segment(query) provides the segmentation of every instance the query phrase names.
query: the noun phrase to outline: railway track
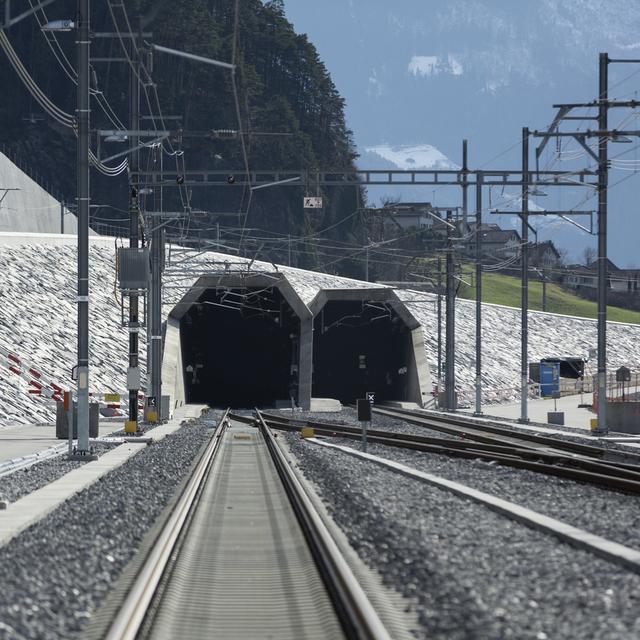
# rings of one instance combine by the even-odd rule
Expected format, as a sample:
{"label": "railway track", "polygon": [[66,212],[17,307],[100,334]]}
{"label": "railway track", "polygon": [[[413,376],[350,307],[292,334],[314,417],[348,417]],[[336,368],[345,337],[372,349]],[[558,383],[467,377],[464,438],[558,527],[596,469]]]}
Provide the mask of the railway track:
{"label": "railway track", "polygon": [[313,504],[266,423],[259,419],[248,424],[225,412],[183,491],[131,586],[123,606],[118,610],[105,637],[111,640],[142,638],[188,640],[198,638],[328,638],[389,639],[390,637],[339,551]]}
{"label": "railway track", "polygon": [[417,410],[383,407],[374,407],[374,413],[405,421],[409,423],[452,435],[486,443],[525,446],[531,449],[562,452],[581,455],[591,458],[621,463],[626,462],[640,464],[640,455],[622,452],[605,448],[551,437],[534,433],[520,432],[493,424],[475,422],[471,418],[430,414],[421,410]]}
{"label": "railway track", "polygon": [[[367,433],[367,442],[419,451],[469,459],[477,459],[596,485],[640,495],[640,466],[612,459],[604,460],[606,450],[574,443],[566,443],[548,438],[549,443],[538,440],[499,437],[495,439],[474,429],[469,435],[459,439],[408,434],[392,431],[369,429]],[[361,428],[309,420],[291,420],[283,416],[257,411],[258,418],[271,428],[292,431],[301,431],[305,426],[312,427],[317,435],[361,440]],[[453,435],[460,435],[460,428],[457,422],[451,425],[429,417],[422,420],[420,416],[411,416],[408,422],[430,427],[436,423],[440,430]],[[386,409],[380,412],[401,419],[405,418]],[[242,420],[252,421],[245,416]],[[567,449],[562,448],[564,444],[568,444]]]}

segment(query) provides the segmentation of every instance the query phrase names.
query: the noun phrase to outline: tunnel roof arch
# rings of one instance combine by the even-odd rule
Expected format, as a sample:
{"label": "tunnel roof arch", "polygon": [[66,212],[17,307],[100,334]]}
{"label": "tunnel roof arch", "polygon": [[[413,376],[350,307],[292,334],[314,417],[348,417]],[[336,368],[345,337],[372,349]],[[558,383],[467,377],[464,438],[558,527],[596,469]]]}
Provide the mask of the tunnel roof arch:
{"label": "tunnel roof arch", "polygon": [[172,319],[180,320],[192,305],[196,303],[203,292],[209,289],[224,288],[234,289],[243,288],[275,288],[279,290],[285,300],[301,321],[312,319],[312,313],[283,273],[260,273],[244,272],[239,274],[231,274],[227,273],[201,276],[191,285],[186,294],[178,301],[169,314]]}
{"label": "tunnel roof arch", "polygon": [[374,287],[370,288],[321,289],[316,295],[309,306],[314,318],[329,301],[369,301],[384,302],[388,303],[410,330],[421,328],[421,324],[409,310],[405,304],[396,294],[395,290],[388,287]]}

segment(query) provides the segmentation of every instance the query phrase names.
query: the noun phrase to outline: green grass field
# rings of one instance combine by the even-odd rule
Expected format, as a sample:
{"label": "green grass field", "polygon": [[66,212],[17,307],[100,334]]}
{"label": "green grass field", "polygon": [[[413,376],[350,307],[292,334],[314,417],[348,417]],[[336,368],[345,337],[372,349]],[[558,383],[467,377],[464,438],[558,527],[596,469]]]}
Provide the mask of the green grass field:
{"label": "green grass field", "polygon": [[[482,283],[483,288],[482,293],[483,302],[491,303],[520,308],[521,304],[521,283],[520,278],[506,275],[488,273],[483,275]],[[597,303],[580,298],[552,283],[547,283],[547,307],[545,311],[587,318],[597,318]],[[607,319],[613,321],[640,324],[640,312],[608,306]],[[542,283],[532,279],[529,283],[529,307],[533,310],[542,310]],[[459,292],[460,297],[471,300],[475,299],[475,285],[471,287],[463,284]],[[465,268],[463,278],[468,282],[474,282],[472,273],[469,268]]]}

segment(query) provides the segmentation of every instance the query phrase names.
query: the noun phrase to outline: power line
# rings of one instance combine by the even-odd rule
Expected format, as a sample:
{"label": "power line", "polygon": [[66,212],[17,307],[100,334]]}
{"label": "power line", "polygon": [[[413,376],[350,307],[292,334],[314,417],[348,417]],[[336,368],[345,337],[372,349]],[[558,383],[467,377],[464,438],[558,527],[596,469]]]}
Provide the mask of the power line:
{"label": "power line", "polygon": [[[77,136],[76,119],[71,115],[65,112],[54,104],[39,87],[29,73],[13,48],[4,31],[0,30],[0,44],[11,64],[26,88],[46,112],[59,123],[68,128],[72,129]],[[114,167],[110,167],[104,164],[90,151],[89,155],[92,165],[105,175],[112,176],[118,175],[126,169],[127,165],[126,159],[119,165]]]}

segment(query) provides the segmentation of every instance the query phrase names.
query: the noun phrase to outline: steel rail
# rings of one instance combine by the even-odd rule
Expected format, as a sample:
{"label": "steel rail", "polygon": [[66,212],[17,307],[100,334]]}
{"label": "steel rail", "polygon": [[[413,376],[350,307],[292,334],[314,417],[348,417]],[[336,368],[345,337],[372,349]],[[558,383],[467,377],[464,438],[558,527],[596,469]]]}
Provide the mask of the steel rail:
{"label": "steel rail", "polygon": [[[367,434],[385,440],[385,444],[394,444],[386,441],[391,440],[397,441],[396,446],[408,448],[419,448],[419,445],[434,445],[440,448],[446,448],[502,454],[533,459],[542,459],[551,462],[565,462],[585,469],[600,470],[614,470],[621,475],[633,479],[640,479],[640,465],[610,462],[604,462],[597,458],[592,458],[575,454],[568,454],[560,450],[545,451],[544,449],[510,445],[496,444],[487,444],[471,440],[444,438],[403,433],[399,432],[374,430],[368,429]],[[354,435],[360,438],[362,433],[360,428],[328,423],[316,422],[305,419],[304,424],[310,426],[323,435],[334,435],[338,433],[346,435]],[[294,422],[282,416],[263,413],[267,418],[267,422],[274,424],[288,424]],[[294,427],[290,430],[300,429]]]}
{"label": "steel rail", "polygon": [[[554,453],[546,453],[538,449],[519,448],[434,438],[391,432],[374,431],[368,430],[367,441],[390,446],[469,459],[478,459],[498,462],[504,465],[597,485],[640,495],[640,469],[633,469],[583,458]],[[361,429],[339,425],[328,425],[305,420],[305,425],[312,426],[318,435],[339,436],[357,440],[361,439]],[[293,431],[299,431],[304,427],[291,424],[286,418],[267,415],[266,424],[272,428]]]}
{"label": "steel rail", "polygon": [[[526,440],[522,441],[518,438],[511,438],[507,440],[501,440],[491,437],[475,437],[459,430],[440,429],[444,432],[457,437],[457,439],[426,436],[396,432],[368,430],[368,433],[376,433],[381,436],[389,438],[399,438],[407,440],[464,449],[471,449],[483,451],[494,451],[508,453],[516,451],[523,455],[536,458],[543,457],[560,460],[565,459],[577,462],[594,463],[617,469],[625,469],[633,473],[640,473],[640,463],[628,463],[613,459],[603,460],[602,453],[607,451],[598,448],[594,448],[598,455],[594,456],[574,453],[570,450],[566,451],[563,446],[563,441],[549,439],[549,441],[561,445],[553,447],[541,447],[529,445]],[[352,431],[361,435],[361,429],[354,427],[349,427],[344,425],[306,420],[297,420],[317,429]],[[296,422],[279,415],[263,413],[270,420]],[[623,453],[624,458],[630,457]],[[419,426],[426,426],[421,424],[415,423]]]}
{"label": "steel rail", "polygon": [[529,442],[531,447],[535,444],[543,445],[551,449],[569,451],[595,458],[604,457],[610,452],[604,448],[556,439],[542,435],[519,432],[494,425],[474,422],[457,417],[428,415],[424,413],[405,409],[374,407],[373,412],[383,415],[454,435],[460,435],[486,442],[497,442],[496,436],[512,441]]}
{"label": "steel rail", "polygon": [[449,479],[419,470],[397,462],[347,447],[313,438],[311,442],[318,446],[335,449],[357,458],[363,459],[387,468],[404,476],[416,479],[478,503],[514,521],[553,536],[577,548],[585,550],[636,573],[640,573],[640,551],[626,546],[574,526],[568,523],[535,511],[524,506]]}
{"label": "steel rail", "polygon": [[222,416],[210,441],[200,459],[180,498],[129,592],[124,606],[120,609],[106,635],[106,640],[134,640],[137,636],[160,581],[183,529],[196,503],[200,490],[206,479],[213,460],[220,447],[220,443],[227,425],[228,409]]}
{"label": "steel rail", "polygon": [[264,440],[268,454],[294,513],[315,564],[346,637],[350,640],[392,640],[350,569],[297,476],[291,468],[268,426],[259,420],[233,415],[227,410],[223,415],[176,504],[128,592],[125,603],[119,610],[104,637],[108,640],[132,640],[149,631],[146,627],[153,615],[153,610],[166,575],[183,544],[193,517],[197,512],[199,501],[208,481],[230,419],[252,424],[258,428]]}
{"label": "steel rail", "polygon": [[360,586],[302,485],[288,462],[259,410],[255,409],[259,429],[262,433],[276,469],[333,603],[347,637],[362,640],[392,640],[366,595]]}

